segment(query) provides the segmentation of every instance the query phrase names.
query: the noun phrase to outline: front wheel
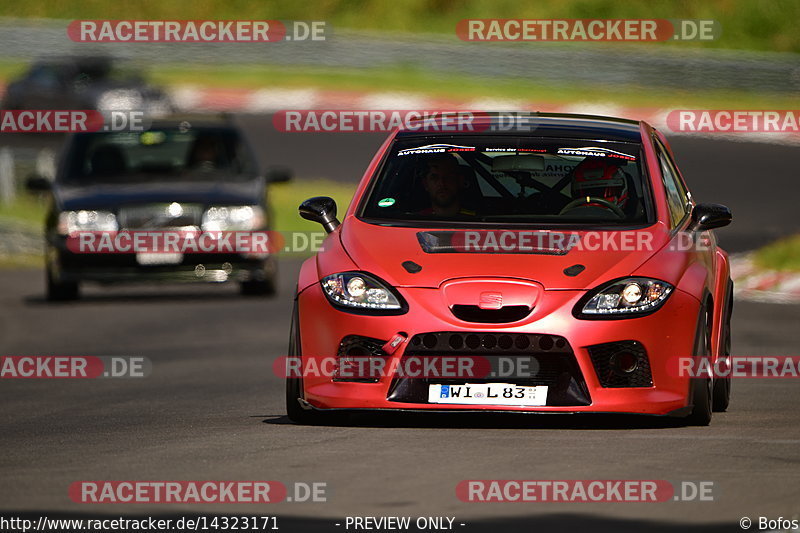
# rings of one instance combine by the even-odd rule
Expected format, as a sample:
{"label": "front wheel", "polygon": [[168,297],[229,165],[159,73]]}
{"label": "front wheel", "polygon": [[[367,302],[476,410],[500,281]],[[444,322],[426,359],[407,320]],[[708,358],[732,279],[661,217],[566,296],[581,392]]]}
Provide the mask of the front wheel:
{"label": "front wheel", "polygon": [[[711,423],[713,408],[713,381],[711,377],[699,377],[691,379],[690,391],[693,407],[691,414],[685,420],[688,425],[699,426],[707,426]],[[695,342],[694,357],[699,360],[710,361],[711,353],[709,312],[704,307],[700,315]]]}
{"label": "front wheel", "polygon": [[[309,425],[314,425],[322,423],[327,418],[325,413],[321,413],[309,408],[304,408],[301,403],[304,399],[302,372],[300,376],[287,376],[285,387],[286,396],[285,396],[287,415],[290,420],[296,424]],[[297,302],[295,302],[291,322],[288,355],[288,359],[300,359],[302,354]],[[292,365],[287,362],[287,371],[293,368],[297,368],[301,365]]]}
{"label": "front wheel", "polygon": [[56,281],[49,269],[46,274],[46,292],[47,300],[52,301],[65,301],[76,300],[80,298],[80,287],[78,282],[70,282]]}
{"label": "front wheel", "polygon": [[324,415],[312,409],[306,409],[300,404],[303,397],[302,386],[302,378],[286,377],[286,406],[288,418],[294,423],[304,425],[315,425],[323,422]]}
{"label": "front wheel", "polygon": [[274,296],[277,291],[275,283],[273,279],[268,279],[266,280],[251,280],[240,282],[240,293],[244,296]]}
{"label": "front wheel", "polygon": [[[713,410],[716,412],[722,412],[726,411],[730,403],[731,387],[731,380],[730,375],[715,381],[713,393]],[[725,311],[726,315],[722,340],[721,356],[730,357],[731,351],[731,322],[733,307],[733,282],[729,280],[728,289],[728,293]]]}

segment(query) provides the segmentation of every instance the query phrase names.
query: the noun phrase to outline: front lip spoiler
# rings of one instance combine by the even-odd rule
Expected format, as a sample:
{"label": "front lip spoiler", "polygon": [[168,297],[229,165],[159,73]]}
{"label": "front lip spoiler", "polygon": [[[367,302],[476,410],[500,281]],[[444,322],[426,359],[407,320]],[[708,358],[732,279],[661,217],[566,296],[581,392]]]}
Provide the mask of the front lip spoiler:
{"label": "front lip spoiler", "polygon": [[692,407],[683,407],[664,414],[654,414],[635,412],[605,411],[552,411],[485,409],[414,409],[392,408],[339,408],[323,409],[314,406],[304,399],[298,398],[298,402],[304,410],[310,410],[321,413],[388,413],[456,414],[460,413],[471,414],[506,414],[529,415],[582,415],[586,416],[597,415],[609,415],[628,416],[635,415],[643,417],[670,418],[679,418],[687,416],[691,411]]}

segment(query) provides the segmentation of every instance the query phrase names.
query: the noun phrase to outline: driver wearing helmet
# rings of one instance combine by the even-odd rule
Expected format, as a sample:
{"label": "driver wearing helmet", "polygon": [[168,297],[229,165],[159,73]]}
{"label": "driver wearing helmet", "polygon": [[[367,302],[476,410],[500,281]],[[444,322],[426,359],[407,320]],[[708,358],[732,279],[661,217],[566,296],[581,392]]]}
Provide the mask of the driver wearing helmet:
{"label": "driver wearing helmet", "polygon": [[623,161],[602,157],[587,157],[574,168],[571,184],[571,193],[574,200],[567,205],[562,212],[575,208],[591,206],[608,209],[619,215],[623,214],[629,199],[627,178],[621,168],[627,163]]}

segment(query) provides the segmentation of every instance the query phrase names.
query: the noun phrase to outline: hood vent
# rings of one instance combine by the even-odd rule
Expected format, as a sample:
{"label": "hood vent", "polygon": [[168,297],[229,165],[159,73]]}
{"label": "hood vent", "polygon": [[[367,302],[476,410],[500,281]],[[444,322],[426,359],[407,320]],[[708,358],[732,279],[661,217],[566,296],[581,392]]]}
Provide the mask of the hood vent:
{"label": "hood vent", "polygon": [[501,307],[497,309],[485,309],[475,305],[454,305],[451,309],[454,316],[460,320],[467,322],[478,323],[504,323],[515,322],[523,319],[531,313],[532,308],[522,305],[513,305]]}
{"label": "hood vent", "polygon": [[500,242],[491,237],[498,237],[504,232],[500,231],[474,230],[476,231],[440,231],[418,232],[417,238],[423,251],[430,254],[441,253],[524,254],[537,255],[566,255],[569,251],[569,247],[540,247],[536,245],[537,239],[530,239],[531,243],[520,243],[520,245],[510,245]]}

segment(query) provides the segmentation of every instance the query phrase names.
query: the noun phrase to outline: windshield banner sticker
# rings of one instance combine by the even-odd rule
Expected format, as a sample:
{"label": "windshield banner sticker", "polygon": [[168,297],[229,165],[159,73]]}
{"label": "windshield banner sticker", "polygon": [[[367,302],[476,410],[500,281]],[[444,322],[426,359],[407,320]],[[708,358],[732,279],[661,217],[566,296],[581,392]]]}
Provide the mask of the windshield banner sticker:
{"label": "windshield banner sticker", "polygon": [[556,153],[559,155],[580,156],[591,157],[610,157],[623,159],[631,161],[635,161],[636,157],[631,155],[600,147],[585,147],[583,148],[559,148]]}
{"label": "windshield banner sticker", "polygon": [[398,151],[397,155],[402,156],[416,154],[445,153],[446,152],[475,151],[475,147],[446,144],[432,144],[418,147],[405,149]]}

